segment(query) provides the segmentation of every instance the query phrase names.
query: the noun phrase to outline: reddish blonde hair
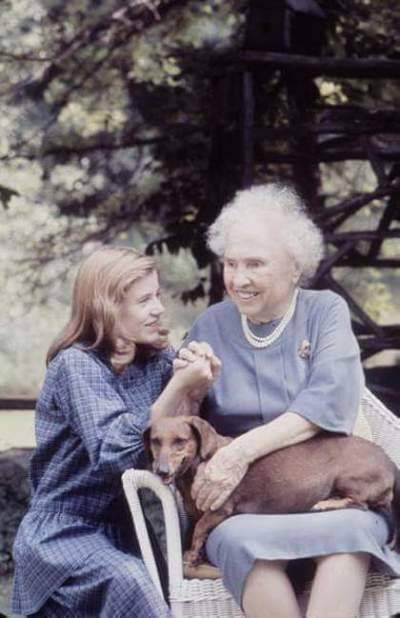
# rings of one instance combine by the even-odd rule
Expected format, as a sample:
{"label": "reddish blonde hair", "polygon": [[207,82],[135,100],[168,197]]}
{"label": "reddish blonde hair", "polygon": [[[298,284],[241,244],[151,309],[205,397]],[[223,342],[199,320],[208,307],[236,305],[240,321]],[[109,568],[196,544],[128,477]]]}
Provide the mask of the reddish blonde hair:
{"label": "reddish blonde hair", "polygon": [[84,260],[80,267],[74,284],[71,316],[69,321],[50,347],[46,359],[48,364],[62,349],[68,348],[76,342],[81,342],[85,344],[86,349],[101,349],[111,356],[115,349],[114,333],[117,311],[129,288],[137,280],[157,269],[155,259],[145,256],[134,249],[122,247],[104,247],[97,250]]}

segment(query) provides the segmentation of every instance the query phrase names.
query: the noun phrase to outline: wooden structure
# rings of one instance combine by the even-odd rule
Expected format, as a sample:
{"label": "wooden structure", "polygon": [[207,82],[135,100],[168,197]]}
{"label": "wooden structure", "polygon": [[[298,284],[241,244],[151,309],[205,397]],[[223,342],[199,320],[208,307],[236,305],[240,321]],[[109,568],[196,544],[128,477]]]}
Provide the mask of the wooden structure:
{"label": "wooden structure", "polygon": [[[395,269],[400,268],[400,255],[389,259],[381,255],[384,240],[400,238],[400,112],[395,109],[370,109],[354,105],[320,105],[314,78],[321,76],[347,78],[396,80],[400,78],[400,61],[381,59],[339,59],[311,55],[323,41],[323,14],[313,0],[294,0],[266,2],[258,0],[251,2],[244,48],[236,53],[220,57],[218,64],[213,63],[213,90],[212,143],[210,161],[210,193],[214,212],[239,188],[244,188],[267,176],[279,176],[281,171],[292,180],[310,208],[312,216],[323,230],[329,251],[311,286],[334,289],[346,299],[352,310],[355,331],[358,337],[364,360],[384,350],[400,350],[400,324],[380,326],[334,277],[334,269],[348,267],[361,271],[366,268]],[[343,201],[327,206],[321,191],[319,164],[348,160],[368,161],[376,176],[376,187],[373,191],[351,195]],[[352,226],[352,231],[345,231],[342,226],[363,209],[378,201],[380,205],[380,218],[377,225],[365,231]],[[384,387],[376,384],[374,389],[393,407],[392,395],[400,404],[400,393],[395,386]],[[280,111],[271,109],[278,99],[286,107],[283,124]],[[280,24],[283,30],[280,39],[272,25],[268,30],[267,23]],[[295,13],[301,15],[301,32],[296,31]],[[265,33],[264,47],[260,32],[264,27]],[[319,30],[315,38],[316,19]]]}
{"label": "wooden structure", "polygon": [[36,400],[32,398],[28,398],[22,397],[18,398],[12,397],[6,398],[2,397],[4,398],[0,398],[0,410],[34,410],[36,406]]}

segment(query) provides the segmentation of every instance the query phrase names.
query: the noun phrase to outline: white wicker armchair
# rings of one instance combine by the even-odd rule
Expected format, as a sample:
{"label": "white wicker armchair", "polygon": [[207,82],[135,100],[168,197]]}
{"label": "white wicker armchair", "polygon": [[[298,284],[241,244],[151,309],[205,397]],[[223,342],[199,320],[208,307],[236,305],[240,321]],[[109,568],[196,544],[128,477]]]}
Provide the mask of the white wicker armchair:
{"label": "white wicker armchair", "polygon": [[[186,579],[183,573],[181,535],[181,520],[174,494],[168,487],[164,486],[158,477],[148,471],[138,470],[127,470],[123,476],[123,485],[132,515],[143,557],[151,578],[161,593],[161,586],[158,572],[151,546],[138,493],[140,488],[147,488],[153,491],[161,501],[165,521],[169,582],[169,600],[173,617],[210,618],[228,618],[243,617],[242,613],[220,579]],[[400,468],[400,420],[391,413],[376,397],[366,390],[362,402],[362,410],[369,425],[373,441],[380,445]],[[400,612],[400,579],[371,573],[368,579],[366,590],[361,605],[360,618],[389,618]]]}

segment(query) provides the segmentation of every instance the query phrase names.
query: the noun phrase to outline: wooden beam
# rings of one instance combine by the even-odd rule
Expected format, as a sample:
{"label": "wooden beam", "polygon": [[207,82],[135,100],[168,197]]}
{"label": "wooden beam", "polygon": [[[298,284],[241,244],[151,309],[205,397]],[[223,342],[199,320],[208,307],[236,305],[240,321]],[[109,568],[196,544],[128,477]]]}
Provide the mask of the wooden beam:
{"label": "wooden beam", "polygon": [[334,267],[361,268],[400,268],[400,259],[393,258],[379,259],[373,259],[366,256],[353,256],[347,259],[343,257],[334,263]]}
{"label": "wooden beam", "polygon": [[36,399],[26,398],[0,398],[0,410],[34,410],[36,406]]}
{"label": "wooden beam", "polygon": [[363,310],[355,301],[345,288],[336,281],[331,274],[326,274],[325,279],[328,283],[329,288],[335,291],[346,300],[350,308],[363,324],[366,325],[375,336],[378,341],[383,341],[384,335],[382,328],[367,314]]}
{"label": "wooden beam", "polygon": [[314,277],[313,276],[313,281],[317,281],[324,276],[344,257],[354,246],[354,242],[351,240],[343,244],[332,256],[324,260],[323,260]]}
{"label": "wooden beam", "polygon": [[370,248],[368,253],[368,257],[371,261],[377,258],[381,250],[385,238],[385,234],[390,228],[392,221],[396,219],[399,205],[399,196],[398,193],[391,196],[381,216],[381,219],[376,230],[379,235],[378,238],[371,242]]}
{"label": "wooden beam", "polygon": [[[291,164],[307,159],[311,162],[319,163],[336,162],[351,160],[360,161],[365,161],[369,160],[369,154],[364,148],[358,147],[337,148],[333,149],[324,148],[319,145],[311,156],[308,152],[295,152],[291,151],[284,153],[274,150],[263,150],[262,159],[259,156],[259,160],[266,163]],[[389,154],[382,151],[378,154],[382,159],[390,161],[400,161],[400,140],[399,143],[399,148],[397,152],[391,151]]]}
{"label": "wooden beam", "polygon": [[247,50],[221,57],[218,61],[213,57],[213,63],[217,63],[221,66],[228,65],[235,67],[239,65],[252,66],[260,65],[274,69],[290,71],[296,70],[308,75],[316,76],[320,75],[350,78],[372,78],[377,79],[382,78],[400,78],[400,61],[380,58],[345,58],[341,59],[335,58],[305,56],[303,55],[256,51]]}
{"label": "wooden beam", "polygon": [[354,195],[350,198],[329,207],[324,208],[321,212],[315,214],[315,221],[321,224],[324,221],[338,215],[345,213],[353,214],[367,204],[376,199],[381,199],[390,195],[394,192],[398,191],[398,187],[391,185],[389,186],[379,187],[375,190],[369,193],[365,193],[357,195]]}
{"label": "wooden beam", "polygon": [[363,339],[362,337],[358,339],[359,344],[362,349],[366,351],[374,351],[374,353],[387,349],[400,349],[400,336],[391,339],[379,338],[369,338]]}
{"label": "wooden beam", "polygon": [[330,135],[334,134],[347,135],[373,135],[377,133],[381,134],[390,133],[388,134],[400,133],[400,116],[390,124],[385,120],[379,122],[377,118],[374,122],[369,122],[368,118],[362,120],[358,123],[355,118],[352,123],[339,122],[323,122],[305,123],[283,127],[255,127],[255,137],[259,139],[282,139],[301,134]]}
{"label": "wooden beam", "polygon": [[247,188],[251,186],[253,182],[254,168],[254,109],[255,107],[253,85],[253,74],[249,71],[245,71],[242,76],[242,125],[241,129],[243,161],[242,168],[242,188]]}
{"label": "wooden beam", "polygon": [[[390,324],[392,325],[385,325],[381,327],[384,335],[384,340],[388,341],[396,339],[400,342],[400,325]],[[353,329],[356,335],[364,338],[365,342],[367,339],[365,338],[369,337],[375,339],[371,332],[366,325],[358,321],[353,321]]]}
{"label": "wooden beam", "polygon": [[391,238],[400,238],[400,229],[396,229],[394,230],[390,230],[379,232],[375,230],[370,231],[366,230],[364,231],[352,232],[330,233],[324,235],[326,242],[330,242],[334,243],[339,242],[345,242],[350,240],[355,241],[371,241],[380,238],[390,239]]}

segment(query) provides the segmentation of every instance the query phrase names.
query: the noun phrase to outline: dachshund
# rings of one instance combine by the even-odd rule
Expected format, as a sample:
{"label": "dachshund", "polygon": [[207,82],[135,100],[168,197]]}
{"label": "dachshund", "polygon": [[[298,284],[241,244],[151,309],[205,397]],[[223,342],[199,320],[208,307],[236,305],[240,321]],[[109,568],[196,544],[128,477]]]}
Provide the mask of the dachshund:
{"label": "dachshund", "polygon": [[203,512],[198,510],[191,495],[191,486],[197,471],[209,460],[218,449],[228,444],[233,439],[218,434],[208,422],[196,416],[161,417],[145,432],[144,441],[153,470],[166,485],[174,483],[181,494],[186,511],[195,524],[190,549],[184,553],[184,563],[193,566],[199,563],[202,550],[209,532],[221,522],[232,515],[242,513],[265,514],[294,513],[352,507],[364,509],[369,508],[393,513],[396,530],[392,544],[399,548],[397,531],[400,527],[400,472],[381,447],[363,438],[323,432],[303,442],[283,448],[259,458],[250,465],[244,477],[220,508]]}

